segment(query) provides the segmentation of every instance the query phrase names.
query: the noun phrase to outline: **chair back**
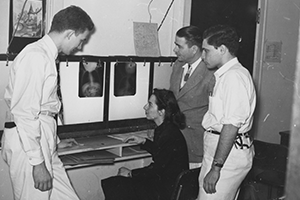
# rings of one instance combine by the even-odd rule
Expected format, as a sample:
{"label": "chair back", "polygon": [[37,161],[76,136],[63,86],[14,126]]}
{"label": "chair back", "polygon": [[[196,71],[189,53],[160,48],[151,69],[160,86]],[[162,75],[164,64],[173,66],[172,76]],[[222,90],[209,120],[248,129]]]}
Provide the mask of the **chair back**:
{"label": "chair back", "polygon": [[284,187],[286,171],[287,169],[288,151],[288,147],[278,144],[270,143],[262,141],[256,140],[254,140],[255,156],[253,162],[252,170],[254,174],[252,174],[256,177],[264,177],[264,182],[268,182],[271,186],[272,185],[280,187]]}
{"label": "chair back", "polygon": [[200,170],[202,168],[194,168],[196,169],[191,169],[181,172],[177,178],[175,185],[173,194],[171,200],[194,200],[197,198],[199,191],[199,181],[198,181]]}

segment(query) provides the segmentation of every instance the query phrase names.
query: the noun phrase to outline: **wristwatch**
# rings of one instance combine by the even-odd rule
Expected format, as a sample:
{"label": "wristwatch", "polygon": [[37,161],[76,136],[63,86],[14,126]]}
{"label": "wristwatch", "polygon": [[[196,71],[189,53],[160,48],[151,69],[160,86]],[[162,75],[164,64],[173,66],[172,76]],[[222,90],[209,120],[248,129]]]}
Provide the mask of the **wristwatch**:
{"label": "wristwatch", "polygon": [[214,160],[213,162],[213,166],[215,166],[221,168],[223,167],[223,164],[218,162],[219,161]]}

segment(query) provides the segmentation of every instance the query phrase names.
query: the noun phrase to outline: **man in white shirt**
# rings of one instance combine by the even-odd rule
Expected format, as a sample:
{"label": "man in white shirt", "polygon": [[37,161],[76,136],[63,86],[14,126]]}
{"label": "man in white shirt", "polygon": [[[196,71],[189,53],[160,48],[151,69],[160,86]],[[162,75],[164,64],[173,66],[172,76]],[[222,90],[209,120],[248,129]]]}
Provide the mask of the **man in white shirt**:
{"label": "man in white shirt", "polygon": [[28,45],[18,54],[11,66],[9,77],[9,82],[6,88],[4,97],[11,112],[11,122],[5,123],[5,127],[2,139],[2,156],[8,165],[13,186],[14,198],[19,200],[74,200],[79,199],[71,185],[62,163],[57,154],[57,145],[59,142],[56,131],[57,125],[54,117],[59,111],[62,106],[57,94],[57,81],[58,75],[55,61],[59,52],[68,55],[77,50],[81,50],[84,42],[87,40],[91,32],[94,28],[94,24],[88,14],[80,8],[76,6],[70,6],[57,13],[54,17],[51,25],[50,32],[38,41]]}
{"label": "man in white shirt", "polygon": [[186,115],[186,128],[182,130],[182,132],[186,140],[188,148],[190,168],[200,167],[201,165],[203,154],[203,138],[204,130],[201,124],[204,115],[208,108],[208,100],[210,91],[214,83],[213,74],[214,70],[209,70],[205,65],[201,58],[202,32],[197,26],[188,26],[182,28],[177,31],[175,39],[175,46],[174,51],[177,56],[177,60],[174,64],[170,80],[170,90],[174,93],[181,111]]}
{"label": "man in white shirt", "polygon": [[204,140],[204,156],[201,171],[199,177],[200,189],[198,199],[205,200],[232,200],[236,198],[241,183],[251,168],[254,154],[254,150],[249,136],[249,132],[252,126],[253,116],[256,103],[256,95],[254,86],[251,75],[239,62],[236,56],[239,46],[239,38],[236,32],[232,27],[221,25],[217,25],[206,30],[203,35],[203,41],[202,45],[203,51],[202,57],[208,68],[218,68],[214,74],[216,79],[216,83],[209,100],[209,108],[207,112],[204,116],[202,124],[205,129]]}

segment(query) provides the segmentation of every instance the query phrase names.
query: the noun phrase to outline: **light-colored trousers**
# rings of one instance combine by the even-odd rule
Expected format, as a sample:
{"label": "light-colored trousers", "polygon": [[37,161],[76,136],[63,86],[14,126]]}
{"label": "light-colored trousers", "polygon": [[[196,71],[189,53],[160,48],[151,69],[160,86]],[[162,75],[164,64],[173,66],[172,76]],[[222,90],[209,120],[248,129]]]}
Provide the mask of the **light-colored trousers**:
{"label": "light-colored trousers", "polygon": [[[203,180],[207,173],[210,171],[213,160],[218,142],[220,136],[215,134],[205,132],[204,137],[204,155],[201,169],[199,177],[199,183],[200,187],[199,191],[198,200],[233,200],[237,197],[239,190],[240,185],[251,168],[254,154],[254,149],[253,145],[248,149],[238,149],[234,146],[233,146],[229,155],[220,173],[220,177],[216,185],[216,193],[212,194],[207,194],[203,188]],[[243,137],[243,142],[249,144],[251,139]]]}
{"label": "light-colored trousers", "polygon": [[22,148],[18,131],[19,131],[16,127],[9,129],[5,129],[2,138],[2,156],[4,160],[8,165],[11,179],[13,187],[14,197],[15,200],[79,200],[71,184],[61,161],[55,148],[50,148],[56,146],[56,123],[52,117],[40,115],[41,129],[41,138],[40,142],[45,161],[46,166],[53,179],[53,187],[51,190],[43,192],[34,188],[34,183],[32,174],[33,166],[28,162],[28,158],[23,149]]}

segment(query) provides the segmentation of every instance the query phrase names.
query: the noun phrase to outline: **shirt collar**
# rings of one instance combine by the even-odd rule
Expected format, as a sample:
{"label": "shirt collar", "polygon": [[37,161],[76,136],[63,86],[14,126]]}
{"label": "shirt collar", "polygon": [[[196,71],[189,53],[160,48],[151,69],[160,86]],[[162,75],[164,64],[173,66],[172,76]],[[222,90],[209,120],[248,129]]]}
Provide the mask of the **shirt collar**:
{"label": "shirt collar", "polygon": [[[202,60],[202,59],[200,56],[195,62],[191,64],[192,69],[196,68]],[[181,67],[183,68],[188,68],[188,63],[186,63],[186,64]]]}
{"label": "shirt collar", "polygon": [[224,74],[233,66],[238,63],[240,62],[238,61],[237,57],[236,57],[232,59],[226,63],[222,66],[214,73],[216,77],[220,77]]}
{"label": "shirt collar", "polygon": [[47,53],[50,53],[53,57],[55,59],[56,59],[58,55],[58,50],[55,44],[51,38],[47,33],[43,38],[44,41],[48,47],[50,52]]}

